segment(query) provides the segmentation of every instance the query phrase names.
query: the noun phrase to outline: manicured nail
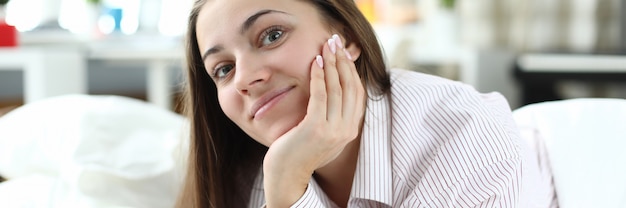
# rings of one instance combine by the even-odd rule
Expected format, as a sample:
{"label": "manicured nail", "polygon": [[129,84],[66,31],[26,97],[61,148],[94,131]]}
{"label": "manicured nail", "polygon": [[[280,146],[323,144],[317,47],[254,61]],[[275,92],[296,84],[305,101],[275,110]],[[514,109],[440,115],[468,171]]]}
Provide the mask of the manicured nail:
{"label": "manicured nail", "polygon": [[317,64],[321,67],[319,68],[323,68],[323,59],[321,55],[317,55],[316,58],[316,60]]}
{"label": "manicured nail", "polygon": [[346,55],[348,59],[352,61],[353,59],[351,55],[347,49],[346,51],[345,47],[343,50]]}
{"label": "manicured nail", "polygon": [[337,53],[336,52],[336,45],[335,40],[331,38],[331,39],[328,40],[328,44],[330,49],[333,54]]}
{"label": "manicured nail", "polygon": [[337,47],[341,49],[344,48],[341,38],[336,34],[334,34],[333,36],[332,34],[332,39],[334,39],[337,46]]}

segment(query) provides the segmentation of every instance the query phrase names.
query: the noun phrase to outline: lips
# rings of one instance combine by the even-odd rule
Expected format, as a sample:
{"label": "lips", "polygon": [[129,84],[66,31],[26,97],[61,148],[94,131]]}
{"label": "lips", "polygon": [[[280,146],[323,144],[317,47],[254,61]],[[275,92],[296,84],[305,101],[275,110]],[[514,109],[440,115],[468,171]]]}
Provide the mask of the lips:
{"label": "lips", "polygon": [[291,86],[289,87],[272,91],[263,96],[255,102],[250,110],[250,115],[251,115],[253,119],[258,118],[267,110],[275,104],[289,91],[295,87]]}

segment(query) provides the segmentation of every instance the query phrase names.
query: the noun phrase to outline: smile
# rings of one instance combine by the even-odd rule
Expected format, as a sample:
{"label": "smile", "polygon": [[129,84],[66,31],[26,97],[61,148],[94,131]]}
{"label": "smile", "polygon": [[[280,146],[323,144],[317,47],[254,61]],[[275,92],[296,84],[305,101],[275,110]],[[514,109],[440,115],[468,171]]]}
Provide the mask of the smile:
{"label": "smile", "polygon": [[266,112],[275,105],[283,98],[287,95],[290,90],[294,88],[294,86],[289,87],[273,91],[268,93],[255,102],[250,111],[250,115],[252,115],[252,119],[260,119],[265,113]]}

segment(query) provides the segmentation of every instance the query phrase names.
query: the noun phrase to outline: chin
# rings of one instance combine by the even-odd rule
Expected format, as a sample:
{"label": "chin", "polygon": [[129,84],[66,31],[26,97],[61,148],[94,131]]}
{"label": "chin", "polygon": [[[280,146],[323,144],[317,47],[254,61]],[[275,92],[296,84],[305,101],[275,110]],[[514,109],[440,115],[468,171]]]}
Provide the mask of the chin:
{"label": "chin", "polygon": [[273,122],[269,128],[261,129],[260,130],[260,131],[265,132],[265,138],[267,138],[266,141],[268,141],[270,146],[274,141],[275,141],[295,127],[302,121],[303,116],[300,116],[296,117],[291,117],[288,119],[284,119],[280,121]]}

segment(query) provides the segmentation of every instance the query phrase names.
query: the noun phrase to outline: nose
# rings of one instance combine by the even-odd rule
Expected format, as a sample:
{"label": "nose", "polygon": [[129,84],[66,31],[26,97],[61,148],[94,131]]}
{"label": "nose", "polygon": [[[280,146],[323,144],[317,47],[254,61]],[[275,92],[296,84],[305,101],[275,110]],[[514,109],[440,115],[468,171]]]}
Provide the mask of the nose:
{"label": "nose", "polygon": [[240,58],[235,64],[236,67],[235,72],[234,81],[238,92],[242,95],[249,95],[259,88],[268,81],[271,75],[271,70],[263,65],[262,60],[258,60],[248,56],[249,57]]}

